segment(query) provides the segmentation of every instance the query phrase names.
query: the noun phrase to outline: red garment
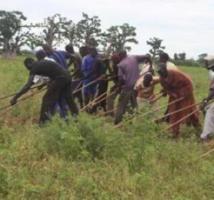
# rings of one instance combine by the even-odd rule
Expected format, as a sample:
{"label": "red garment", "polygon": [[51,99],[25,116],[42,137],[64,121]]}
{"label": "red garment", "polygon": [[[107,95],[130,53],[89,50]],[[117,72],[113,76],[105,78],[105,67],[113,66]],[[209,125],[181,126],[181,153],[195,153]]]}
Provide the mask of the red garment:
{"label": "red garment", "polygon": [[[191,78],[187,75],[179,70],[168,70],[168,76],[169,77],[165,78],[160,77],[160,82],[162,86],[169,96],[168,114],[169,113],[175,112],[175,111],[195,104],[195,101],[193,93],[193,87]],[[196,112],[186,119],[181,121],[180,123],[176,124],[172,127],[173,135],[178,136],[179,134],[180,124],[184,123],[188,125],[192,125],[197,126],[199,125],[199,112]],[[194,106],[169,116],[169,123],[172,125],[186,116],[197,109],[196,105]],[[170,103],[182,97],[184,97],[184,99],[175,103],[171,104]]]}

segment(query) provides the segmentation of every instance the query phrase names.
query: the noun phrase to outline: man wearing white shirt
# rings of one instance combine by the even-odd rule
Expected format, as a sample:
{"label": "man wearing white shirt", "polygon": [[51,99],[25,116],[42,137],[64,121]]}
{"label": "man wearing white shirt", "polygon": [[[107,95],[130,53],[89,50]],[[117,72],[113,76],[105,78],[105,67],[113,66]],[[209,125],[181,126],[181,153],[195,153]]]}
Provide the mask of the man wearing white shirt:
{"label": "man wearing white shirt", "polygon": [[208,140],[209,138],[214,136],[214,102],[208,103],[214,99],[214,56],[208,56],[204,58],[206,62],[207,68],[209,71],[209,76],[210,84],[208,97],[203,100],[203,103],[200,108],[204,110],[205,106],[207,108],[205,117],[203,130],[200,136],[200,138],[204,141]]}

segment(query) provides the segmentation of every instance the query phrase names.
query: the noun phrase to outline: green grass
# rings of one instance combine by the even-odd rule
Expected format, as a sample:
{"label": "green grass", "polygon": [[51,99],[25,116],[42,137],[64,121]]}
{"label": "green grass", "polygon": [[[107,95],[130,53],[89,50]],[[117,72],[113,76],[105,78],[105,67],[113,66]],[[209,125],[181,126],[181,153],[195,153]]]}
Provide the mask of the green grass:
{"label": "green grass", "polygon": [[[153,115],[143,118],[139,116],[130,121],[125,123],[123,129],[115,129],[112,125],[111,120],[88,115],[83,113],[79,116],[78,123],[71,120],[68,125],[56,117],[53,121],[43,128],[39,128],[34,122],[38,117],[41,99],[40,95],[18,105],[0,116],[0,199],[40,199],[81,200],[85,199],[111,200],[139,200],[209,200],[214,199],[214,157],[212,153],[204,157],[200,157],[212,147],[199,143],[195,134],[200,131],[185,127],[182,128],[182,137],[177,141],[171,139],[165,129],[166,125],[158,126],[152,122]],[[27,77],[27,72],[22,65],[23,57],[15,60],[0,60],[0,86],[1,96],[12,93],[21,87]],[[201,68],[187,67],[181,67],[193,78],[197,102],[207,96],[208,84],[207,71]],[[7,99],[1,102],[1,107],[8,104]],[[160,104],[165,104],[168,99],[162,99]],[[151,108],[143,108],[144,113]],[[162,113],[156,113],[157,117]]]}

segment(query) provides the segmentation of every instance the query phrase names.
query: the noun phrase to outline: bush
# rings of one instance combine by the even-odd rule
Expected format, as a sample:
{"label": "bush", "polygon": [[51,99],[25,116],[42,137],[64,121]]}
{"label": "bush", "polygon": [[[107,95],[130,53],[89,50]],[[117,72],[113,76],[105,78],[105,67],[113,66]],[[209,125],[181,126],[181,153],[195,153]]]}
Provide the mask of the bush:
{"label": "bush", "polygon": [[111,158],[118,157],[122,155],[122,150],[120,149],[124,146],[118,146],[123,140],[121,135],[116,133],[118,131],[112,132],[107,129],[105,131],[102,126],[103,122],[102,120],[96,119],[92,120],[88,118],[88,115],[79,116],[77,123],[70,118],[71,122],[67,123],[58,118],[54,118],[53,121],[41,129],[41,132],[43,144],[41,148],[49,153],[61,155],[64,159],[79,160],[83,160],[87,159],[95,161],[96,159]]}
{"label": "bush", "polygon": [[54,118],[52,122],[43,127],[41,131],[42,133],[43,149],[46,149],[47,153],[53,154],[57,154],[67,160],[72,159],[70,160],[80,159],[84,159],[88,156],[82,145],[83,138],[80,135],[76,125],[71,125],[76,122],[70,122],[69,126],[66,122],[58,118]]}
{"label": "bush", "polygon": [[[83,199],[98,199],[102,200],[115,199],[144,199],[148,200],[167,199],[209,200],[214,198],[214,172],[213,167],[214,161],[212,152],[201,159],[201,155],[212,149],[213,145],[203,145],[198,142],[196,136],[197,130],[185,126],[181,128],[182,137],[176,141],[170,138],[170,133],[166,132],[166,124],[157,125],[153,123],[154,118],[158,118],[164,113],[164,109],[159,112],[152,112],[148,115],[142,116],[147,112],[158,106],[166,105],[167,99],[163,98],[152,108],[148,106],[142,106],[142,114],[140,113],[131,120],[125,122],[125,118],[121,128],[115,128],[112,124],[112,120],[80,113],[77,122],[71,119],[67,123],[57,117],[41,128],[33,124],[38,117],[41,96],[37,95],[32,99],[24,102],[0,117],[0,199]],[[28,74],[23,65],[23,56],[12,60],[1,59],[0,76],[2,81],[0,87],[3,96],[17,91],[25,81]],[[182,70],[191,75],[196,93],[197,102],[207,96],[208,80],[206,70],[198,67],[181,67]],[[7,104],[9,100],[1,101],[2,106]],[[127,118],[132,117],[128,114]]]}
{"label": "bush", "polygon": [[185,66],[200,67],[201,66],[200,63],[192,59],[188,59],[186,60],[173,60],[173,63],[178,66]]}
{"label": "bush", "polygon": [[92,178],[88,177],[81,176],[77,178],[75,186],[76,195],[77,199],[99,199],[99,195],[100,193],[98,188],[96,184],[93,180]]}
{"label": "bush", "polygon": [[8,185],[8,177],[6,169],[2,169],[1,165],[0,167],[0,198],[4,199],[8,194],[9,190]]}

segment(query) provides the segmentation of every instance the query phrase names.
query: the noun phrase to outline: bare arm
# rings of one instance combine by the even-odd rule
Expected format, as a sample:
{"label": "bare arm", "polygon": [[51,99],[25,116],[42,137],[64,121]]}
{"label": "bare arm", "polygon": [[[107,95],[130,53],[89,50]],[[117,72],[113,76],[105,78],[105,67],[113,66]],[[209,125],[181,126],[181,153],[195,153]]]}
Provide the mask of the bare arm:
{"label": "bare arm", "polygon": [[204,109],[207,105],[210,100],[214,98],[214,88],[210,88],[210,90],[207,98],[204,99],[201,104],[200,107],[201,110],[204,111]]}
{"label": "bare arm", "polygon": [[160,78],[157,76],[153,76],[153,79],[152,84],[155,85],[159,83],[160,83]]}
{"label": "bare arm", "polygon": [[22,87],[20,91],[18,92],[17,93],[11,100],[10,102],[12,106],[13,105],[16,104],[17,99],[27,92],[31,87],[33,84],[33,82],[34,76],[32,75],[31,74],[26,84]]}
{"label": "bare arm", "polygon": [[214,88],[210,88],[208,96],[206,99],[207,103],[208,102],[212,99],[214,98]]}

